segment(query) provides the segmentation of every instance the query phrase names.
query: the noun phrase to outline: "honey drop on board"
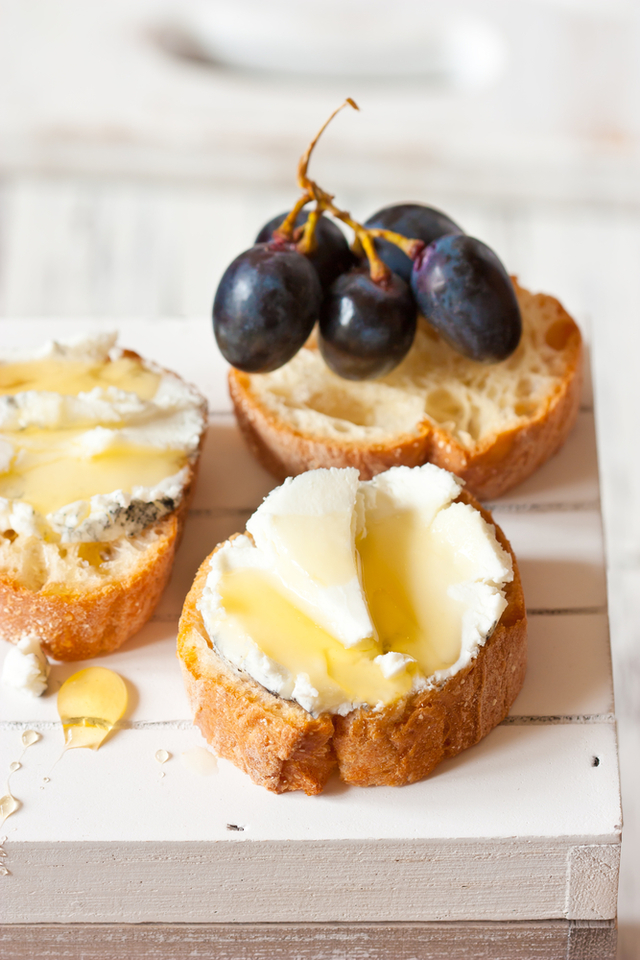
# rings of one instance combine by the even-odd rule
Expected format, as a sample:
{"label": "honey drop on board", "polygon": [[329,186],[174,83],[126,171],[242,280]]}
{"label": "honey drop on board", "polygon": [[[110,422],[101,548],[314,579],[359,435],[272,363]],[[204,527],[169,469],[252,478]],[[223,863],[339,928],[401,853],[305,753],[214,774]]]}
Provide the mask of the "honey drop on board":
{"label": "honey drop on board", "polygon": [[10,764],[9,769],[10,773],[14,773],[15,772],[21,768],[21,764],[19,761],[15,761]]}
{"label": "honey drop on board", "polygon": [[83,747],[97,750],[119,719],[123,716],[127,705],[127,691],[125,683],[120,676],[107,668],[99,667],[92,667],[77,672],[67,679],[58,692],[57,703],[58,711],[63,726],[66,749]]}
{"label": "honey drop on board", "polygon": [[163,749],[158,749],[155,754],[155,758],[159,763],[163,764],[169,760],[170,755],[167,751]]}
{"label": "honey drop on board", "polygon": [[41,739],[41,735],[33,730],[28,730],[23,733],[21,739],[23,744],[26,749]]}
{"label": "honey drop on board", "polygon": [[202,776],[208,776],[216,772],[217,768],[217,758],[210,751],[203,747],[197,746],[181,754],[181,762],[192,772]]}
{"label": "honey drop on board", "polygon": [[6,795],[0,798],[0,824],[4,823],[5,820],[20,807],[20,802],[8,792]]}

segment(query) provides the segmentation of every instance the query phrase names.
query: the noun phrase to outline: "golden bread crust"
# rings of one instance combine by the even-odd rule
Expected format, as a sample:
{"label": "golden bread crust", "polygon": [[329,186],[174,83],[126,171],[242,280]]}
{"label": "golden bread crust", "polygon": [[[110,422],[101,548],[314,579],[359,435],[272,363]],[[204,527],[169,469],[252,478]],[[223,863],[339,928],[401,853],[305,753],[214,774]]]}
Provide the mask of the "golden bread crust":
{"label": "golden bread crust", "polygon": [[498,497],[527,478],[562,446],[574,425],[579,410],[583,363],[581,335],[577,325],[556,299],[543,294],[532,297],[533,304],[554,312],[553,330],[566,363],[561,384],[531,416],[522,419],[515,427],[490,435],[470,448],[464,446],[447,430],[425,416],[416,428],[406,433],[398,433],[382,442],[312,436],[299,431],[265,406],[252,386],[252,376],[232,368],[229,373],[229,390],[239,427],[250,449],[262,465],[281,481],[287,477],[321,467],[356,467],[364,481],[393,466],[404,465],[412,467],[431,462],[454,473],[465,480],[468,490],[481,500]]}
{"label": "golden bread crust", "polygon": [[[498,540],[514,561],[514,580],[505,587],[507,606],[495,630],[468,666],[434,689],[411,694],[377,711],[360,708],[343,717],[324,714],[315,719],[296,703],[276,697],[251,678],[232,667],[220,658],[213,648],[197,605],[208,575],[210,556],[202,563],[184,606],[179,628],[177,650],[195,722],[217,753],[247,773],[255,782],[276,793],[300,789],[311,795],[321,792],[335,766],[343,782],[363,786],[401,786],[425,778],[439,762],[475,744],[504,719],[523,684],[526,667],[526,613],[520,577],[513,551],[499,527],[495,527]],[[493,518],[465,491],[459,499],[476,507],[490,524]]]}
{"label": "golden bread crust", "polygon": [[48,584],[38,591],[26,589],[18,583],[0,579],[0,636],[15,643],[25,634],[35,634],[47,655],[57,660],[68,661],[83,660],[112,652],[139,630],[150,617],[170,576],[180,527],[177,515],[173,514],[156,524],[158,535],[140,554],[139,559],[124,578],[105,578],[105,583],[82,590],[70,588],[63,583]]}
{"label": "golden bread crust", "polygon": [[295,703],[277,698],[251,678],[236,670],[215,654],[207,655],[213,648],[197,605],[209,572],[210,555],[201,565],[184,604],[178,632],[177,649],[187,693],[196,724],[217,753],[243,770],[258,784],[276,793],[297,790],[310,794],[320,793],[336,762],[331,743],[333,725],[330,716],[314,718]]}

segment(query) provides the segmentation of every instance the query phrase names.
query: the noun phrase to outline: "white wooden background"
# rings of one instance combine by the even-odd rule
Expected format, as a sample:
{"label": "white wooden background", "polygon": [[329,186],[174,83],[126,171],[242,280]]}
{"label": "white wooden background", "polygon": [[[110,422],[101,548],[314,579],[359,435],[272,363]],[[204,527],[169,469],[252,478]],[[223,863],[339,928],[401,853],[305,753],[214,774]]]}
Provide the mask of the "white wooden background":
{"label": "white wooden background", "polygon": [[355,212],[364,216],[380,205],[400,199],[420,199],[437,205],[495,248],[526,285],[557,294],[581,324],[591,344],[607,544],[612,635],[625,820],[619,909],[621,957],[640,956],[640,551],[640,466],[637,437],[640,274],[640,91],[638,4],[621,0],[527,0],[475,3],[505,35],[511,58],[504,77],[490,90],[458,91],[407,84],[289,82],[222,71],[168,56],[153,39],[169,20],[169,3],[146,1],[83,4],[69,0],[1,0],[0,5],[0,316],[187,316],[207,313],[216,281],[230,257],[248,245],[262,222],[291,203],[295,160],[306,137],[346,92],[361,100],[362,115],[341,117],[319,152],[314,173]]}

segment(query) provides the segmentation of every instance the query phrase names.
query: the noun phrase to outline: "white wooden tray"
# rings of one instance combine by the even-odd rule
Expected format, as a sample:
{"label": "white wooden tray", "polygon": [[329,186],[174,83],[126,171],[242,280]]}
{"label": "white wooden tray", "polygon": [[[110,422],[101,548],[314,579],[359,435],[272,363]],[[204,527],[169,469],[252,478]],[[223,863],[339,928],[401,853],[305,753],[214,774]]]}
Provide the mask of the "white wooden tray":
{"label": "white wooden tray", "polygon": [[[43,738],[26,752],[10,786],[23,805],[4,825],[7,876],[0,877],[0,922],[6,924],[136,923],[199,924],[468,921],[610,920],[615,917],[621,820],[607,620],[605,576],[592,401],[587,387],[577,426],[563,450],[532,478],[491,507],[518,555],[530,619],[530,663],[525,686],[506,721],[477,746],[442,764],[427,781],[401,789],[348,787],[333,779],[321,797],[269,794],[223,760],[209,778],[192,773],[180,760],[181,753],[205,742],[191,724],[174,649],[177,618],[197,566],[217,542],[239,529],[275,482],[247,453],[237,432],[226,393],[225,366],[215,348],[208,319],[118,321],[122,343],[173,368],[198,385],[211,402],[211,420],[198,487],[172,580],[151,622],[119,652],[95,661],[119,672],[128,683],[131,704],[121,728],[98,752],[71,750],[51,769],[63,750],[54,694],[77,665],[55,665],[49,694],[38,701],[0,687],[0,778],[21,752],[20,734],[32,728]],[[54,334],[59,337],[116,326],[104,321],[23,320],[3,323],[3,346],[37,344]],[[159,748],[169,751],[171,759],[161,767],[153,756]]]}

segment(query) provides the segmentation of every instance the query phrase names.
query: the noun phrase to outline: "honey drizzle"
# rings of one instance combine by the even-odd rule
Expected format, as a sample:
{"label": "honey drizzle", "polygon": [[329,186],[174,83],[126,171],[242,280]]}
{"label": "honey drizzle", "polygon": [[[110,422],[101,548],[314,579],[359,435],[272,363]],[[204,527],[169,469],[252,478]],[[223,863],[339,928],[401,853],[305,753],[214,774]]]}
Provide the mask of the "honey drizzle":
{"label": "honey drizzle", "polygon": [[[22,806],[21,801],[12,794],[10,784],[12,775],[22,767],[22,759],[27,749],[41,739],[41,735],[36,730],[28,730],[23,733],[21,737],[23,748],[18,759],[10,763],[6,786],[6,794],[0,798],[0,827],[14,813]],[[7,853],[3,846],[8,837],[4,836],[0,839],[0,876],[10,876],[10,871],[6,865]]]}

